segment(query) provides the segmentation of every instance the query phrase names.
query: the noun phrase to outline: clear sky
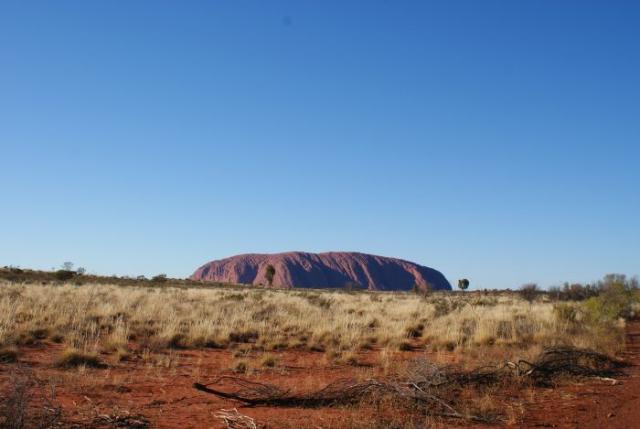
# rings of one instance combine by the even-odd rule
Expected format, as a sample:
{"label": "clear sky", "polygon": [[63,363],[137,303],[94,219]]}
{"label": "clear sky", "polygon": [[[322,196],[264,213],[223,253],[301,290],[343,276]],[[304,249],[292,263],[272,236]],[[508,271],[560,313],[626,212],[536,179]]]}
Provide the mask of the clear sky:
{"label": "clear sky", "polygon": [[49,269],[68,260],[99,274],[166,274],[185,277],[205,261],[247,252],[351,250],[404,258],[441,270],[451,282],[468,276],[473,287],[504,288],[535,281],[544,287],[564,281],[590,281],[610,272],[640,274],[640,2],[634,1],[289,1],[2,1],[0,12],[0,264]]}

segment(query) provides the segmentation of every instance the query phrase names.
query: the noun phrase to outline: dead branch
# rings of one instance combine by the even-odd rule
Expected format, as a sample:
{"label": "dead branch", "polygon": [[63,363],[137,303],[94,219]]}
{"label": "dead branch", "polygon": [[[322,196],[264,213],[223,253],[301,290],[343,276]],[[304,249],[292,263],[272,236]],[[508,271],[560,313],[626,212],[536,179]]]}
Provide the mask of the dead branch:
{"label": "dead branch", "polygon": [[[324,387],[318,391],[299,394],[291,394],[289,390],[284,390],[274,385],[254,382],[240,378],[227,376],[219,378],[209,385],[194,383],[193,387],[198,390],[224,398],[238,401],[250,406],[265,406],[316,407],[338,404],[354,403],[376,388],[380,389],[382,385],[374,380],[364,383],[357,383],[352,380],[339,380]],[[208,387],[215,384],[219,385],[224,383],[231,384],[236,389],[228,392]]]}
{"label": "dead branch", "polygon": [[99,414],[94,418],[94,422],[105,423],[112,427],[132,429],[144,429],[148,428],[150,424],[146,417],[139,415],[133,415],[126,411],[122,411],[114,410],[114,414]]}
{"label": "dead branch", "polygon": [[320,407],[356,404],[365,401],[375,402],[385,398],[394,400],[401,404],[416,405],[427,415],[482,421],[488,421],[484,418],[459,412],[454,405],[457,389],[470,386],[487,386],[509,378],[529,379],[538,384],[545,384],[555,377],[565,375],[585,377],[607,377],[620,373],[621,363],[605,355],[593,351],[566,347],[545,349],[532,363],[521,359],[517,362],[507,362],[498,366],[487,366],[468,371],[458,371],[439,367],[423,359],[411,364],[402,376],[386,380],[378,380],[372,379],[360,382],[350,379],[337,380],[318,390],[301,393],[294,393],[274,385],[255,382],[236,377],[227,376],[219,378],[207,385],[194,383],[193,387],[200,391],[240,402],[248,406],[301,407]]}
{"label": "dead branch", "polygon": [[[224,377],[224,382],[236,387],[234,391],[222,391],[196,382],[193,386],[198,390],[224,398],[237,401],[249,406],[302,407],[316,407],[346,405],[359,403],[367,399],[373,401],[386,397],[401,401],[406,404],[412,403],[419,405],[430,415],[484,421],[484,419],[459,412],[443,398],[414,383],[382,381],[372,379],[364,382],[359,382],[349,379],[338,380],[318,390],[304,393],[292,394],[272,385],[251,382],[240,378],[232,377]],[[213,384],[220,384],[221,379],[217,379]]]}
{"label": "dead branch", "polygon": [[231,410],[222,409],[215,413],[215,417],[220,419],[224,422],[228,429],[257,429],[254,419],[248,416],[244,415],[240,413],[235,408]]}
{"label": "dead branch", "polygon": [[538,384],[547,384],[554,378],[560,376],[591,377],[608,377],[621,375],[621,369],[625,364],[606,355],[591,350],[579,349],[567,347],[557,347],[544,350],[533,363],[521,359],[515,364],[511,363],[511,367],[515,370],[516,375],[529,377]]}

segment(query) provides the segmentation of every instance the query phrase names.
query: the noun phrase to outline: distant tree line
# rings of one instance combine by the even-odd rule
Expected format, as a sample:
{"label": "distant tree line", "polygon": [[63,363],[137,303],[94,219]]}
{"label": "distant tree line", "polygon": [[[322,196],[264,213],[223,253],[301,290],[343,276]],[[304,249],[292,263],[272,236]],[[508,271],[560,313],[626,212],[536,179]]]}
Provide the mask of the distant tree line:
{"label": "distant tree line", "polygon": [[550,298],[560,301],[580,301],[590,299],[588,298],[599,296],[601,293],[606,292],[613,288],[628,290],[636,290],[640,289],[638,278],[634,277],[630,278],[622,274],[608,274],[601,280],[590,284],[572,283],[565,283],[561,286],[550,287],[547,292]]}

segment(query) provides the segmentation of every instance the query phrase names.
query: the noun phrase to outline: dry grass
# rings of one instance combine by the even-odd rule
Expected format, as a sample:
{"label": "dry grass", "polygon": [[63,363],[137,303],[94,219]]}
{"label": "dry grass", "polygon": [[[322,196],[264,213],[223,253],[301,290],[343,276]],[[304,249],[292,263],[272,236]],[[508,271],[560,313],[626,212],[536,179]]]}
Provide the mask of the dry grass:
{"label": "dry grass", "polygon": [[83,366],[85,367],[100,368],[105,367],[105,365],[95,353],[88,353],[73,349],[67,349],[60,354],[55,361],[55,366],[63,368],[71,368]]}
{"label": "dry grass", "polygon": [[613,330],[581,321],[579,315],[569,320],[556,310],[553,303],[537,301],[531,304],[514,295],[484,297],[470,294],[450,296],[443,292],[423,297],[407,293],[344,293],[331,291],[240,289],[211,289],[101,285],[43,285],[0,283],[0,347],[37,342],[47,338],[76,350],[114,353],[125,358],[132,342],[152,351],[170,348],[235,347],[240,344],[251,350],[301,349],[326,352],[329,358],[364,349],[407,350],[422,349],[470,352],[489,349],[512,350],[519,355],[528,349],[539,350],[541,346],[564,345],[591,348],[611,353],[621,349],[621,326]]}
{"label": "dry grass", "polygon": [[244,374],[248,373],[251,369],[250,362],[245,359],[238,359],[233,362],[232,368],[233,372],[240,374]]}
{"label": "dry grass", "polygon": [[266,354],[259,358],[260,367],[261,366],[265,368],[274,368],[278,365],[279,361],[277,357],[271,354]]}

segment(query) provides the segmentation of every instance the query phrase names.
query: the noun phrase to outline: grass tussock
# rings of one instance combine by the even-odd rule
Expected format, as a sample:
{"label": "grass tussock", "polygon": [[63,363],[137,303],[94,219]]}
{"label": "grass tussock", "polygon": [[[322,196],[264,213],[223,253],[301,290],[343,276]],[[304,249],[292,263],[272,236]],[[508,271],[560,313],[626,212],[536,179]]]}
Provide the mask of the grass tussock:
{"label": "grass tussock", "polygon": [[250,372],[251,368],[251,366],[248,360],[244,359],[239,359],[234,361],[231,368],[234,373],[239,374],[246,374]]}
{"label": "grass tussock", "polygon": [[16,362],[18,361],[19,353],[18,349],[15,347],[3,347],[5,348],[0,348],[0,363],[11,363]]}
{"label": "grass tussock", "polygon": [[95,368],[105,368],[106,366],[100,359],[98,355],[94,353],[83,352],[75,349],[67,349],[58,356],[55,362],[55,366],[62,368],[75,368],[81,366]]}
{"label": "grass tussock", "polygon": [[279,362],[278,358],[274,355],[270,354],[264,354],[259,360],[260,365],[264,368],[274,368],[278,366]]}

